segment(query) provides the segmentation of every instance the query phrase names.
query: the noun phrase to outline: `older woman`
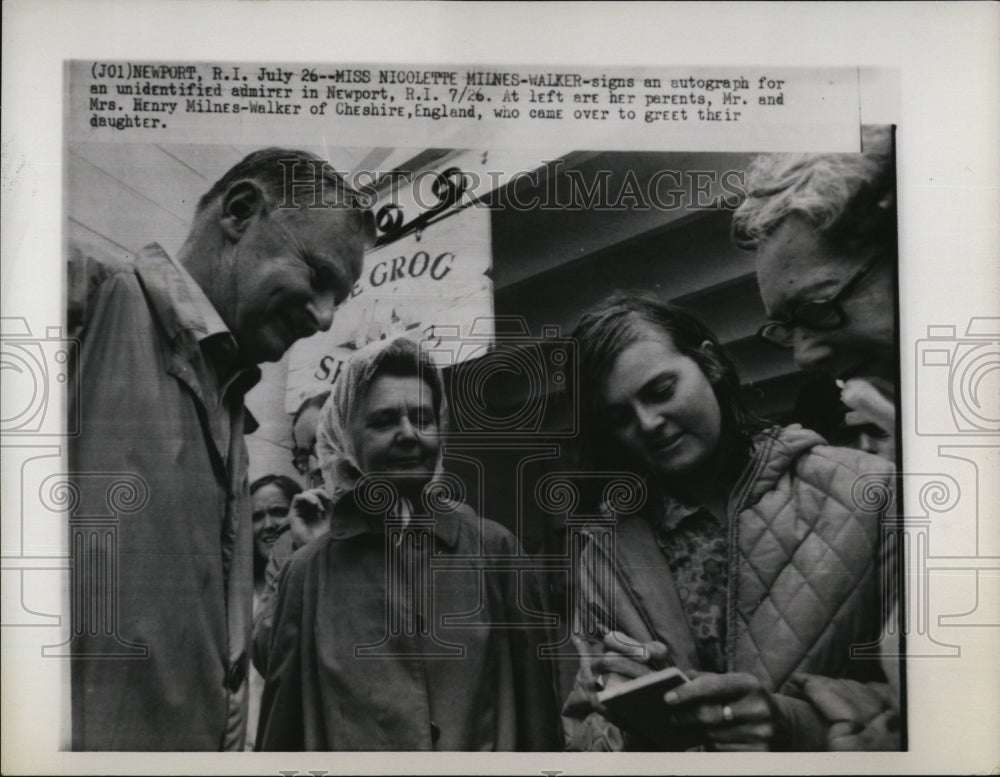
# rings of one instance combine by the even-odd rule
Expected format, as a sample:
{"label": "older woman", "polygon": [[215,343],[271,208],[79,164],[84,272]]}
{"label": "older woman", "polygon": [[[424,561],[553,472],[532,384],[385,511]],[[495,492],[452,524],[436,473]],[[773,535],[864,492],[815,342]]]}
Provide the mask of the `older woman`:
{"label": "older woman", "polygon": [[[600,622],[581,642],[582,662],[576,685],[563,711],[571,749],[662,749],[700,745],[715,749],[824,749],[837,746],[837,736],[880,717],[888,730],[895,722],[894,700],[877,660],[852,658],[852,648],[877,641],[884,611],[880,599],[880,505],[866,503],[861,494],[889,490],[891,474],[886,460],[856,450],[828,447],[818,435],[798,426],[768,428],[747,413],[738,399],[738,378],[713,334],[689,315],[644,296],[616,295],[583,317],[575,333],[579,343],[582,420],[588,460],[599,470],[629,469],[643,475],[648,496],[637,514],[618,517],[613,544],[590,541],[583,553],[583,612]],[[614,715],[596,700],[598,691],[672,663],[694,678],[661,697],[669,724],[651,738],[614,726]],[[831,685],[839,705],[815,704],[816,694],[829,700]]]}
{"label": "older woman", "polygon": [[501,568],[500,561],[521,555],[516,538],[499,525],[478,516],[469,506],[442,497],[441,437],[447,426],[446,403],[439,374],[416,344],[402,338],[359,353],[345,368],[322,414],[316,442],[326,489],[300,494],[292,508],[321,534],[296,554],[282,573],[257,744],[264,750],[560,750],[558,715],[549,668],[536,654],[544,631],[532,625],[530,612],[540,610],[529,578]]}

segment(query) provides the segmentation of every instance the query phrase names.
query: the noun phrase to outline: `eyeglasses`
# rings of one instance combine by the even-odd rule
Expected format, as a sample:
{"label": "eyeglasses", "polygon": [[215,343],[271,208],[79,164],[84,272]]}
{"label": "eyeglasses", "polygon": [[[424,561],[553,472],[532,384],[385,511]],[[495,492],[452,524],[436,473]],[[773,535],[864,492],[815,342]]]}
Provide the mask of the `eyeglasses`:
{"label": "eyeglasses", "polygon": [[854,274],[833,297],[806,301],[796,306],[787,318],[780,320],[770,320],[758,330],[757,335],[768,343],[783,348],[791,348],[793,344],[793,333],[797,326],[819,331],[827,331],[836,329],[846,324],[847,318],[839,302],[844,299],[877,264],[881,257],[875,257]]}

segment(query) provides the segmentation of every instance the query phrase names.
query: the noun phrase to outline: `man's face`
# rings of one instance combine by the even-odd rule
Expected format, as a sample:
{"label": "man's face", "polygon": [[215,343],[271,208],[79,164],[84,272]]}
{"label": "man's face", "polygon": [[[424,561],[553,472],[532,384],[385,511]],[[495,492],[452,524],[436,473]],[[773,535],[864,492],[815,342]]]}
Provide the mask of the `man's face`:
{"label": "man's face", "polygon": [[[837,328],[824,331],[801,325],[795,325],[792,344],[795,362],[800,368],[821,370],[837,378],[864,377],[889,390],[895,375],[894,298],[891,268],[882,263],[865,276],[838,301],[844,315],[844,323]],[[801,216],[790,216],[757,249],[757,275],[762,299],[770,317],[780,321],[790,316],[796,306],[808,301],[831,298],[874,256],[874,252],[849,254],[833,249]]]}
{"label": "man's face", "polygon": [[254,363],[278,360],[296,340],[328,329],[332,323],[335,306],[347,297],[361,271],[364,248],[360,233],[355,231],[348,213],[336,208],[301,208],[297,209],[275,209],[271,213],[254,216],[225,259],[226,277],[224,283],[226,299],[220,307],[229,313],[223,317],[235,337],[244,360]]}

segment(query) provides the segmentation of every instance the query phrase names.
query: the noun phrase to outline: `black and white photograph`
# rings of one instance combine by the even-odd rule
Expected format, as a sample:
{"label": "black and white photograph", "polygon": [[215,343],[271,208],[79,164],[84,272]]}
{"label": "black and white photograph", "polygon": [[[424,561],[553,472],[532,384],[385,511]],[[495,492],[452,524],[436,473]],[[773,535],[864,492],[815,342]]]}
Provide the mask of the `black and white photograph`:
{"label": "black and white photograph", "polygon": [[[753,51],[691,65],[647,50],[645,59],[475,55],[357,54],[359,48],[223,54],[190,43],[171,56],[70,48],[58,58],[55,186],[39,255],[52,280],[37,307],[10,289],[25,276],[35,197],[23,136],[4,133],[4,664],[5,746],[18,773],[137,769],[162,756],[161,768],[269,773],[691,772],[751,770],[765,752],[776,770],[917,771],[936,712],[925,681],[979,685],[976,703],[948,702],[972,721],[935,764],[985,770],[984,723],[998,718],[994,668],[976,658],[997,644],[997,528],[990,520],[1000,422],[996,234],[984,221],[938,259],[942,218],[959,225],[996,200],[995,183],[965,212],[926,209],[941,189],[916,183],[912,140],[927,118],[908,116],[906,67],[860,61],[766,60]],[[968,149],[978,177],[997,167],[988,144]],[[285,4],[298,12],[360,11],[349,3]],[[24,742],[27,720],[44,725],[44,742]],[[920,227],[930,225],[937,242],[919,245]],[[413,4],[373,4],[375,16]]]}
{"label": "black and white photograph", "polygon": [[[253,714],[246,741],[262,749],[561,749],[588,750],[659,749],[676,734],[640,739],[602,714],[597,692],[666,665],[705,675],[676,715],[690,727],[715,714],[691,739],[692,746],[897,749],[903,733],[898,639],[882,592],[896,582],[886,510],[871,493],[892,487],[897,357],[895,334],[896,227],[892,127],[864,128],[860,154],[671,154],[667,152],[570,152],[527,173],[477,169],[504,158],[491,151],[344,149],[336,166],[310,150],[80,144],[68,153],[72,239],[106,246],[70,249],[69,334],[80,339],[80,428],[72,470],[133,473],[147,503],[107,534],[116,555],[90,555],[92,528],[81,522],[74,596],[84,598],[74,663],[74,748],[143,750],[229,747],[225,701],[248,693]],[[219,378],[247,407],[224,433],[203,424],[225,399],[176,376],[180,330],[234,333],[233,373]],[[125,244],[133,259],[113,257],[130,233],[109,203],[130,199],[130,217],[146,228],[195,202],[194,226],[174,250]],[[240,557],[254,566],[253,650],[220,627],[238,618],[227,599]],[[254,554],[217,544],[238,489],[220,474],[248,483]],[[232,310],[231,324],[184,321],[174,308],[199,304],[191,283],[220,295],[211,310]],[[179,284],[192,294],[159,309],[115,299],[123,271],[135,276],[133,294],[150,301]],[[258,211],[280,220],[267,255],[240,249]],[[408,536],[406,519],[433,494],[458,512],[427,511],[429,537]],[[196,441],[245,435],[250,456],[193,450]],[[337,210],[336,200],[366,196],[348,182],[368,180],[390,202]],[[357,499],[358,482],[379,474],[397,494],[379,510],[380,494]],[[269,560],[316,541],[315,550],[268,580]],[[114,627],[98,601],[110,582],[85,576],[113,570]],[[151,325],[178,327],[156,356]],[[203,242],[229,251],[197,267]],[[427,558],[408,559],[389,542],[405,540]],[[99,500],[118,481],[89,479]],[[185,351],[184,370],[215,369]],[[593,555],[610,530],[614,556]],[[437,563],[448,549],[470,569]],[[155,364],[178,397],[167,403]],[[200,159],[230,170],[198,174]],[[350,528],[363,514],[374,536]],[[411,187],[405,208],[392,181]],[[837,736],[855,723],[878,728]],[[399,519],[401,535],[377,525]],[[317,169],[320,195],[305,186]],[[884,667],[874,644],[891,648]],[[195,635],[223,613],[229,620]],[[857,717],[835,718],[846,703]]]}

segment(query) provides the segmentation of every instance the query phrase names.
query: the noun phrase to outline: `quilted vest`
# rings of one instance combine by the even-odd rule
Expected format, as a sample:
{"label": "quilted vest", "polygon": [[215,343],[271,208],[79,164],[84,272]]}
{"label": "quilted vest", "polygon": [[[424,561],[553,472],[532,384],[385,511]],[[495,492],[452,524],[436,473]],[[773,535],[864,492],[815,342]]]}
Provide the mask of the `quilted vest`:
{"label": "quilted vest", "polygon": [[[889,500],[865,500],[858,495],[865,486],[887,494],[892,482],[891,465],[882,459],[857,450],[828,446],[817,433],[794,426],[770,429],[758,437],[754,454],[730,498],[728,515],[729,539],[727,669],[754,674],[769,690],[780,691],[794,673],[802,672],[864,680],[881,677],[878,660],[851,658],[851,647],[876,642],[882,625],[880,538],[881,510]],[[620,518],[615,534],[615,591],[603,591],[604,607],[613,603],[616,627],[642,642],[653,639],[666,643],[680,668],[699,669],[695,646],[665,558],[649,522],[639,515]],[[583,564],[590,567],[603,552],[591,542]]]}

